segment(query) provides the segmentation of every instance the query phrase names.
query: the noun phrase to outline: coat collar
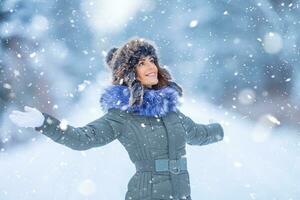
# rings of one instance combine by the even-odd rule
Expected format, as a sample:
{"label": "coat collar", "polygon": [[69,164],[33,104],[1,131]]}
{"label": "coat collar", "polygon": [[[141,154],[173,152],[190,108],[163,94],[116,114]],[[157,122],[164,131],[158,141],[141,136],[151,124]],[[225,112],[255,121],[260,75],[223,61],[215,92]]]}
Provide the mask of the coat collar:
{"label": "coat collar", "polygon": [[180,101],[178,92],[173,88],[169,86],[156,90],[154,89],[149,89],[145,88],[144,93],[142,105],[135,105],[132,107],[129,106],[130,91],[128,86],[120,85],[111,85],[104,89],[104,91],[101,95],[99,102],[101,107],[103,111],[107,111],[111,108],[116,108],[120,109],[124,111],[137,113],[138,115],[151,116],[163,116],[172,111],[177,111],[177,106],[181,106],[181,101]]}

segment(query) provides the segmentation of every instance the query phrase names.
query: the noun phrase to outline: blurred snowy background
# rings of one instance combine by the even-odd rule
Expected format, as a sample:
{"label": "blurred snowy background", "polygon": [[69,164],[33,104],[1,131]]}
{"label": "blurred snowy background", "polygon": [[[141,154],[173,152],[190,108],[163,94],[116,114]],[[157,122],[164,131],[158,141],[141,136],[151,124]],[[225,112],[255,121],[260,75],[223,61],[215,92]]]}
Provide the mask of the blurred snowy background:
{"label": "blurred snowy background", "polygon": [[215,121],[221,122],[225,130],[225,138],[222,142],[206,146],[187,146],[188,165],[191,179],[192,198],[206,200],[230,200],[234,199],[251,200],[300,200],[300,59],[300,1],[292,0],[237,0],[233,1],[229,0],[113,0],[57,1],[35,0],[0,0],[0,200],[33,199],[70,199],[75,200],[86,199],[99,200],[124,199],[128,181],[135,169],[123,147],[116,141],[103,147],[80,152],[69,149],[53,142],[30,128],[18,128],[9,120],[8,115],[12,110],[24,110],[25,105],[35,107],[60,119],[67,119],[71,125],[82,126],[102,115],[98,101],[102,90],[110,83],[110,73],[103,62],[106,52],[114,46],[119,46],[133,36],[139,36],[155,41],[158,47],[161,65],[169,69],[175,81],[183,87],[185,94],[181,110],[197,122],[205,124]]}

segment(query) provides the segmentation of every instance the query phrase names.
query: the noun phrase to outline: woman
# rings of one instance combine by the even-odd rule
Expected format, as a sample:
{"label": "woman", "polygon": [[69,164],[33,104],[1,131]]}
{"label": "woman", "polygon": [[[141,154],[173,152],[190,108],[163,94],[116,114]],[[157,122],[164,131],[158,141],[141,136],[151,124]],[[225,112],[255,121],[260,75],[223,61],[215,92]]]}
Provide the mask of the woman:
{"label": "woman", "polygon": [[223,139],[224,134],[222,126],[218,123],[214,123],[206,125],[196,123],[190,118],[178,110],[179,99],[182,95],[182,88],[171,80],[171,76],[167,70],[159,66],[154,43],[138,38],[130,40],[120,48],[111,48],[106,57],[106,62],[112,70],[113,78],[112,85],[106,88],[100,98],[100,104],[105,114],[97,120],[93,121],[82,127],[75,127],[68,125],[63,126],[59,120],[46,113],[42,113],[36,109],[25,106],[25,112],[13,111],[10,116],[11,120],[20,126],[33,127],[56,142],[76,150],[83,150],[102,146],[118,139],[126,149],[132,162],[136,165],[136,172],[128,183],[125,200],[183,199],[191,199],[190,183],[186,157],[186,143],[192,145],[204,145],[214,143]]}

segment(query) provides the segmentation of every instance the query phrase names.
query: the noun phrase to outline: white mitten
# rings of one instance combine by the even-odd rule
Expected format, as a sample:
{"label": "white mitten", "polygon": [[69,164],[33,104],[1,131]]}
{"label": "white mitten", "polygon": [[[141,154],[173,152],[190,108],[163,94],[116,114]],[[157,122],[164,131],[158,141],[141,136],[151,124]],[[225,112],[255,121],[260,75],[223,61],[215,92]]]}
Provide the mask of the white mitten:
{"label": "white mitten", "polygon": [[32,127],[32,128],[41,126],[43,123],[45,119],[45,118],[41,112],[35,108],[29,107],[30,106],[25,106],[24,108],[25,112],[14,110],[12,112],[9,116],[12,122],[21,127]]}

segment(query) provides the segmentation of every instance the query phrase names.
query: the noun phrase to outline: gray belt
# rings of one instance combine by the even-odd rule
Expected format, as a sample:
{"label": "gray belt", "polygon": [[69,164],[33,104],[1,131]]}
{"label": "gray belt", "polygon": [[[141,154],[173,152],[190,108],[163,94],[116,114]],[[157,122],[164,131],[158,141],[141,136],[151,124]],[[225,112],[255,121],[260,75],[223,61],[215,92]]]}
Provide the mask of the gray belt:
{"label": "gray belt", "polygon": [[181,170],[187,170],[187,159],[184,157],[176,160],[165,159],[149,160],[143,160],[135,162],[136,170],[138,171],[147,172],[145,171],[158,172],[169,171],[174,174],[179,174]]}

